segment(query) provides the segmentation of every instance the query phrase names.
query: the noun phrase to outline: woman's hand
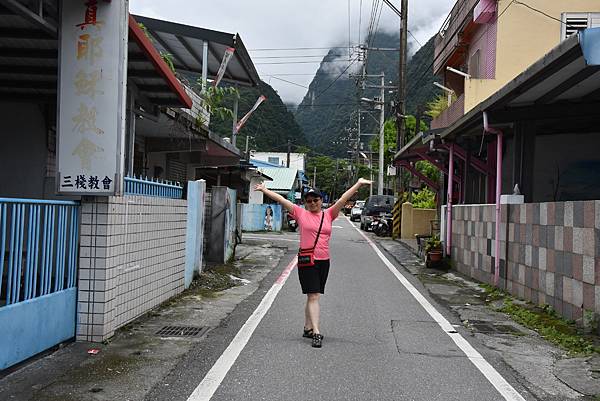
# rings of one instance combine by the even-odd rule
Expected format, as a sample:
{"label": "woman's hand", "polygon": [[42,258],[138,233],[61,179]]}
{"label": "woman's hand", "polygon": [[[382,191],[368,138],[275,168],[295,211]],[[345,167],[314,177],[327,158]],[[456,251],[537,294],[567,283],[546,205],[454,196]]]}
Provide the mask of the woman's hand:
{"label": "woman's hand", "polygon": [[362,178],[359,178],[358,182],[357,182],[360,186],[367,185],[371,185],[373,181]]}
{"label": "woman's hand", "polygon": [[254,191],[257,191],[264,192],[265,189],[266,191],[266,187],[264,183],[260,183],[256,185],[255,184]]}

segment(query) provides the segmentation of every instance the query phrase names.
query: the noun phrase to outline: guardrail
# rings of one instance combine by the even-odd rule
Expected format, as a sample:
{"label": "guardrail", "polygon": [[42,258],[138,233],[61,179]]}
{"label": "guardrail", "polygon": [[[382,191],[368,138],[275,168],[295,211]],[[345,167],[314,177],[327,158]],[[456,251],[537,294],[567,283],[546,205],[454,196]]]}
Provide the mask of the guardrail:
{"label": "guardrail", "polygon": [[168,181],[162,181],[139,177],[125,177],[125,195],[138,195],[177,199],[181,199],[183,195],[183,186],[179,183]]}
{"label": "guardrail", "polygon": [[70,201],[58,201],[27,199],[0,198],[0,306],[10,305],[36,298],[76,286],[76,278],[78,262],[79,223],[79,203]]}

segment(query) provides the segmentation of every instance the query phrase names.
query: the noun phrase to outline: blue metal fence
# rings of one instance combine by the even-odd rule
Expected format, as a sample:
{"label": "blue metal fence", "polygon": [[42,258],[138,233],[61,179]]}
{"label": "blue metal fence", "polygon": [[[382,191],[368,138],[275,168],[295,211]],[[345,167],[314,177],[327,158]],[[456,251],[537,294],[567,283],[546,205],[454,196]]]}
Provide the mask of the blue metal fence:
{"label": "blue metal fence", "polygon": [[160,181],[139,177],[125,177],[125,194],[130,195],[139,195],[159,197],[166,198],[181,199],[183,195],[183,187],[178,183],[167,181]]}
{"label": "blue metal fence", "polygon": [[79,206],[78,202],[0,198],[0,307],[14,304],[75,287],[76,282],[79,234]]}

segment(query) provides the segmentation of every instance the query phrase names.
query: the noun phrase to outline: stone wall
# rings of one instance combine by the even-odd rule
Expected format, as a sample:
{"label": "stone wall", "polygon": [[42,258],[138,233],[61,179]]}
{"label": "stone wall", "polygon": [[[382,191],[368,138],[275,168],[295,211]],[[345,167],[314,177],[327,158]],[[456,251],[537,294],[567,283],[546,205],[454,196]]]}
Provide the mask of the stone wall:
{"label": "stone wall", "polygon": [[128,323],[161,303],[183,291],[184,287],[187,200],[181,200],[139,196],[93,197],[82,200],[82,215],[79,278],[77,340],[88,341],[102,341],[112,336],[116,329]]}
{"label": "stone wall", "polygon": [[[566,319],[581,320],[585,310],[600,313],[600,201],[582,201],[512,205],[502,205],[501,243],[500,252],[501,261],[499,286],[517,297],[539,304],[549,304]],[[495,262],[495,205],[478,205],[474,206],[458,206],[454,207],[452,256],[459,271],[483,282],[492,284]]]}

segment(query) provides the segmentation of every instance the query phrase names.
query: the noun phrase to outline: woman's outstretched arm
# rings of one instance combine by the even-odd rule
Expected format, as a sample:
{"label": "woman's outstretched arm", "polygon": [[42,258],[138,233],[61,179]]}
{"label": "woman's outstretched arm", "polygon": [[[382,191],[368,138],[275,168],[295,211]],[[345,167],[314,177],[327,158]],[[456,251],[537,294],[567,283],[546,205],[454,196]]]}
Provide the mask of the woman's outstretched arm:
{"label": "woman's outstretched arm", "polygon": [[355,193],[359,190],[361,186],[366,185],[371,185],[372,181],[363,178],[359,178],[359,180],[341,196],[338,200],[332,207],[332,208],[336,215],[342,210],[345,205]]}
{"label": "woman's outstretched arm", "polygon": [[254,191],[259,191],[273,200],[277,202],[283,206],[288,212],[292,212],[294,204],[287,199],[280,195],[266,188],[265,184],[263,183],[255,185]]}

